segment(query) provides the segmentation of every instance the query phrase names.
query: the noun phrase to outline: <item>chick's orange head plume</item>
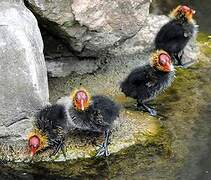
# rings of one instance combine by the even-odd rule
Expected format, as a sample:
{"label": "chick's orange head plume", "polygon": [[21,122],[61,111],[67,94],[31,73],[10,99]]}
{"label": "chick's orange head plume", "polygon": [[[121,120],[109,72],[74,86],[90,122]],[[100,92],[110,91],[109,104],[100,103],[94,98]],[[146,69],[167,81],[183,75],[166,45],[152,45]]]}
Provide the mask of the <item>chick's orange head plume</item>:
{"label": "chick's orange head plume", "polygon": [[31,156],[33,156],[39,151],[42,149],[45,149],[43,148],[47,147],[47,137],[41,133],[41,131],[37,129],[33,130],[33,131],[29,133],[28,138],[28,146],[30,153]]}
{"label": "chick's orange head plume", "polygon": [[194,13],[195,15],[196,11],[187,6],[183,5],[181,5],[177,6],[170,14],[170,17],[175,18],[181,18],[182,16],[184,17],[189,21],[194,21],[192,20]]}
{"label": "chick's orange head plume", "polygon": [[162,50],[159,50],[157,51],[153,53],[152,53],[150,61],[151,66],[159,70],[159,71],[168,72],[174,71],[174,67],[173,66],[171,57],[167,52]]}
{"label": "chick's orange head plume", "polygon": [[89,107],[90,102],[90,98],[88,92],[84,89],[80,89],[78,90],[77,90],[74,92],[72,98],[73,96],[73,101],[74,107],[78,110],[79,110],[83,111]]}

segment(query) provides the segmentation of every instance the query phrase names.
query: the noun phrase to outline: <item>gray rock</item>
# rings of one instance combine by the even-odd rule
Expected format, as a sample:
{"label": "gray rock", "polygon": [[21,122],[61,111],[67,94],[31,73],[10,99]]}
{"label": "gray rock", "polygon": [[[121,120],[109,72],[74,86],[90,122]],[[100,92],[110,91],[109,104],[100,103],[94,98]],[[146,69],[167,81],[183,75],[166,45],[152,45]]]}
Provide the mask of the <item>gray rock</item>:
{"label": "gray rock", "polygon": [[[154,40],[156,35],[162,26],[167,23],[169,20],[168,16],[163,15],[157,16],[159,15],[151,15],[147,18],[145,26],[133,37],[125,41],[122,45],[118,46],[115,48],[111,48],[109,52],[114,55],[119,56],[126,56],[130,55],[143,53],[143,51],[147,51],[145,52],[152,51],[154,48]],[[194,36],[190,42],[189,42],[184,51],[183,62],[184,63],[190,65],[196,61],[199,54],[199,49],[196,42],[196,36]]]}
{"label": "gray rock", "polygon": [[[50,60],[47,58],[47,68],[50,76],[55,77],[63,77],[69,75],[73,72],[80,74],[90,73],[97,70],[105,65],[104,63],[103,56],[97,59],[90,59],[79,60],[79,58],[70,53],[70,51],[68,55],[68,49],[64,47],[59,43],[55,40],[52,41],[52,37],[47,39],[45,35],[44,39],[46,46],[50,47],[51,44],[54,44],[54,47],[46,49],[46,54],[50,55]],[[122,44],[118,44],[114,47],[109,48],[109,54],[107,59],[112,59],[114,56],[123,58],[127,60],[127,58],[133,59],[132,56],[136,56],[138,54],[142,54],[145,52],[151,52],[154,48],[154,40],[157,33],[162,26],[169,21],[168,17],[163,15],[159,16],[155,15],[150,15],[147,19],[144,27],[134,36],[128,39],[124,42]],[[192,64],[196,61],[199,54],[199,49],[195,40],[196,35],[188,44],[185,49],[183,59],[183,63],[188,66]],[[59,47],[62,47],[62,51],[58,51]]]}
{"label": "gray rock", "polygon": [[65,77],[73,73],[75,73],[81,75],[89,73],[92,73],[98,69],[100,65],[99,61],[91,60],[79,60],[78,58],[74,57],[72,58],[63,58],[60,60],[59,61],[57,60],[46,61],[47,68],[49,76],[54,77]]}
{"label": "gray rock", "polygon": [[143,26],[149,12],[149,0],[124,0],[126,1],[118,0],[97,0],[93,1],[89,0],[83,0],[47,1],[41,0],[37,1],[33,0],[26,0],[28,6],[35,14],[42,25],[44,27],[57,36],[65,40],[74,51],[77,52],[78,56],[84,56],[89,57],[98,56],[101,50],[122,42],[136,34]]}
{"label": "gray rock", "polygon": [[15,141],[23,139],[26,137],[27,132],[32,125],[31,121],[27,117],[34,113],[38,109],[48,102],[48,88],[46,68],[43,53],[43,44],[40,32],[35,18],[31,12],[27,9],[21,1],[9,1],[3,0],[0,4],[0,75],[0,104],[1,102],[0,111],[0,135],[1,141],[5,140],[10,140]]}
{"label": "gray rock", "polygon": [[48,74],[51,77],[64,77],[69,75],[73,73],[80,74],[84,74],[91,73],[97,70],[101,64],[100,65],[101,60],[96,60],[96,58],[80,58],[73,54],[68,48],[60,39],[56,38],[49,34],[46,30],[42,29],[41,28],[44,42],[44,47],[45,45],[44,51],[46,62]]}

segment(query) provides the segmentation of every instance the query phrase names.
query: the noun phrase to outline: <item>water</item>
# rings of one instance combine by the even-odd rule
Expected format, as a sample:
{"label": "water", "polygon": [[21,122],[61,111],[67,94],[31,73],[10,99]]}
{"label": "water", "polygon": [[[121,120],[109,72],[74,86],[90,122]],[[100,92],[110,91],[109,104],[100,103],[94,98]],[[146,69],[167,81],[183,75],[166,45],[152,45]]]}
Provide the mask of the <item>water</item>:
{"label": "water", "polygon": [[[200,29],[199,27],[200,32],[207,33],[211,33],[211,22],[209,16],[210,16],[211,8],[210,0],[199,1],[195,0],[189,0],[183,1],[185,0],[179,0],[175,1],[167,0],[162,1],[154,0],[151,8],[151,12],[157,14],[165,14],[167,15],[169,13],[169,9],[173,9],[176,5],[183,4],[188,5],[196,10],[196,15],[197,24],[198,22]],[[211,160],[210,156],[211,150],[211,139],[209,140],[208,140],[207,144],[208,150],[204,152],[201,159],[198,163],[198,169],[201,169],[201,173],[194,179],[208,179],[211,177],[210,172],[211,174]],[[207,109],[203,115],[202,115],[205,120],[210,119],[211,115],[211,106],[208,102]]]}
{"label": "water", "polygon": [[[164,133],[169,140],[164,137],[164,143],[159,146],[157,142],[153,142],[146,145],[141,144],[128,148],[117,155],[113,155],[107,159],[93,159],[87,160],[83,159],[76,162],[48,163],[20,164],[18,166],[14,164],[0,165],[0,179],[8,180],[13,179],[64,179],[73,178],[102,179],[155,179],[188,179],[186,180],[199,179],[206,180],[211,179],[211,160],[210,156],[211,150],[211,124],[210,120],[211,114],[211,64],[210,60],[211,54],[211,43],[207,35],[201,35],[200,40],[202,43],[203,52],[209,57],[200,57],[200,63],[195,65],[188,69],[178,69],[177,74],[178,74],[173,86],[161,97],[161,95],[156,101],[159,113],[166,116],[159,118],[164,127]],[[174,1],[168,0],[153,2],[151,9],[152,13],[165,14],[179,3],[184,3],[191,4],[197,11],[197,20],[200,26],[200,31],[204,33],[211,33],[211,22],[208,17],[211,8],[209,0],[199,1]],[[65,85],[67,80],[54,80],[50,81],[50,86],[58,81],[62,81]],[[62,86],[60,89],[56,89],[57,92],[65,93]]]}
{"label": "water", "polygon": [[[194,141],[190,148],[191,150],[187,158],[185,165],[178,176],[182,179],[211,179],[211,160],[210,156],[211,150],[211,132],[207,131],[210,132],[201,139],[202,142],[197,142],[197,137],[201,133],[197,132],[193,141]],[[211,22],[209,16],[210,16],[211,8],[210,0],[199,1],[195,0],[179,0],[175,1],[167,0],[160,1],[158,0],[154,0],[151,8],[151,12],[157,14],[163,14],[167,15],[169,13],[169,9],[172,9],[176,6],[180,4],[188,5],[197,11],[195,17],[199,26],[199,31],[207,34],[211,34]],[[210,97],[207,97],[207,104],[204,108],[204,111],[201,112],[200,117],[204,122],[204,125],[203,123],[199,125],[199,129],[204,130],[206,126],[210,127],[211,107],[211,101]],[[208,69],[207,78],[211,78],[210,69]],[[210,49],[208,53],[210,55]],[[198,151],[196,150],[198,147]],[[203,82],[206,83],[208,82]]]}

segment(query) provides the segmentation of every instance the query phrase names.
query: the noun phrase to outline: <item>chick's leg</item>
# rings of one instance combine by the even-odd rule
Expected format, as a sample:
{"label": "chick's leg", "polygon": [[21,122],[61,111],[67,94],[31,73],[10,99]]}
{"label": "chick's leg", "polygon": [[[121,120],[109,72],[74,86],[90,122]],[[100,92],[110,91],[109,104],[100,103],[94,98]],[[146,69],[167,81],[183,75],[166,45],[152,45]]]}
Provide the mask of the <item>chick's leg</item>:
{"label": "chick's leg", "polygon": [[62,140],[54,140],[54,150],[52,154],[51,155],[51,156],[55,156],[58,152],[60,149],[61,149],[64,156],[65,158],[66,156],[66,154],[64,148],[65,145],[64,144],[65,138],[60,139]]}
{"label": "chick's leg", "polygon": [[152,108],[149,107],[144,103],[140,100],[136,101],[138,102],[137,106],[142,108],[146,111],[150,113],[151,116],[156,116],[157,115],[157,111]]}
{"label": "chick's leg", "polygon": [[96,155],[97,157],[100,156],[109,156],[108,148],[109,138],[110,131],[109,130],[105,130],[104,135],[104,141],[98,150]]}
{"label": "chick's leg", "polygon": [[176,52],[173,56],[174,58],[177,62],[177,66],[183,66],[182,59],[184,53],[183,49],[181,52],[177,53]]}

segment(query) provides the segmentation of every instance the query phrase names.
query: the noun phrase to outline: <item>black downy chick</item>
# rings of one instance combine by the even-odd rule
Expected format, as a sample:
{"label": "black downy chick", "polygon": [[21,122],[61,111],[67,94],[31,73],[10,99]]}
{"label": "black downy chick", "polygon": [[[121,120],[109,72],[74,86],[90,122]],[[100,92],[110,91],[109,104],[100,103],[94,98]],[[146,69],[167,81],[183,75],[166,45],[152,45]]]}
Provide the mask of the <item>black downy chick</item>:
{"label": "black downy chick", "polygon": [[107,97],[103,96],[93,96],[90,100],[90,97],[88,93],[85,89],[80,89],[74,93],[72,97],[73,103],[73,107],[70,113],[72,117],[72,122],[77,129],[86,130],[94,132],[99,132],[104,134],[104,141],[100,147],[96,155],[97,156],[107,156],[109,155],[107,146],[108,146],[110,130],[115,119],[119,116],[119,112],[120,110],[119,106]]}
{"label": "black downy chick", "polygon": [[169,53],[173,60],[176,60],[178,66],[183,66],[182,62],[183,50],[190,39],[195,35],[197,31],[197,27],[195,22],[193,19],[193,15],[195,14],[195,10],[192,9],[186,6],[182,6],[180,5],[170,13],[171,20],[160,29],[156,36],[155,41],[155,48],[158,50],[162,49]]}
{"label": "black downy chick", "polygon": [[136,99],[138,104],[137,106],[143,108],[153,116],[157,115],[157,112],[153,109],[149,107],[144,103],[146,103],[154,98],[157,94],[161,92],[171,85],[171,83],[175,76],[174,68],[172,63],[171,58],[168,53],[162,50],[160,50],[151,54],[150,62],[151,63],[144,66],[138,68],[132,71],[125,80],[121,83],[120,87],[123,93],[127,96]]}
{"label": "black downy chick", "polygon": [[29,134],[28,143],[29,148],[32,156],[36,154],[38,151],[43,150],[47,148],[51,148],[54,149],[53,154],[51,155],[55,155],[61,148],[63,151],[64,141],[69,129],[68,121],[70,118],[68,111],[70,105],[57,102],[57,104],[51,105],[49,105],[45,107],[38,112],[35,117],[35,124],[36,128]]}

